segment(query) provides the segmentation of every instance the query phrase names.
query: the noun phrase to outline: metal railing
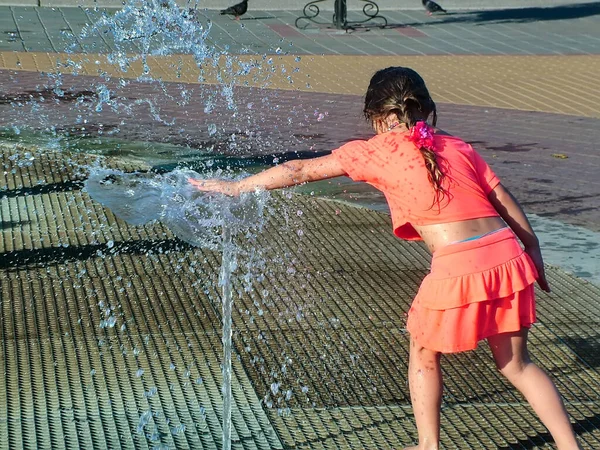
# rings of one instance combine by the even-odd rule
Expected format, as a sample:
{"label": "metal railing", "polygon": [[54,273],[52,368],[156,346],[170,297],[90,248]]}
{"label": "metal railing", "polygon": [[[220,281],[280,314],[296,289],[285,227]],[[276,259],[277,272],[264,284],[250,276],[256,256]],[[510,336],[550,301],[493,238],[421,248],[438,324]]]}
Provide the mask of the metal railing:
{"label": "metal railing", "polygon": [[[363,13],[366,17],[364,20],[347,21],[347,0],[334,0],[334,11],[332,23],[336,28],[345,30],[364,25],[372,21],[380,22],[376,26],[383,27],[387,26],[387,19],[383,16],[379,14],[379,6],[372,0],[360,0],[365,3],[362,9]],[[314,24],[318,26],[330,24],[320,18],[321,12],[318,4],[327,0],[312,0],[305,5],[303,9],[303,15],[297,18],[295,22],[295,26],[301,29],[305,29]]]}

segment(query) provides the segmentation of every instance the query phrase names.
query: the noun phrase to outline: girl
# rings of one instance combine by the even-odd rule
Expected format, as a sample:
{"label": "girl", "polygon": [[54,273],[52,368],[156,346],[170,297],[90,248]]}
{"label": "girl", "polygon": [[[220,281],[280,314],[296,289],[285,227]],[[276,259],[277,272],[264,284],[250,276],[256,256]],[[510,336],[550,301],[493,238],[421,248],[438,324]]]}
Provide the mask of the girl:
{"label": "girl", "polygon": [[421,77],[413,70],[401,66],[379,70],[372,78],[366,94],[364,112],[377,134],[368,141],[352,141],[333,151],[330,155],[311,159],[290,161],[239,181],[189,179],[201,191],[214,191],[233,196],[258,189],[275,189],[345,175],[357,181],[365,181],[382,191],[388,201],[395,235],[404,239],[424,241],[433,254],[430,274],[426,276],[409,311],[407,327],[410,334],[409,386],[419,439],[418,449],[437,449],[439,445],[440,413],[442,393],[440,354],[473,350],[480,340],[487,339],[498,369],[525,397],[552,435],[559,449],[579,449],[578,444],[560,396],[550,378],[528,358],[527,331],[535,319],[534,282],[549,293],[538,240],[520,206],[482,158],[470,145],[426,124],[429,116],[436,125],[436,107]]}

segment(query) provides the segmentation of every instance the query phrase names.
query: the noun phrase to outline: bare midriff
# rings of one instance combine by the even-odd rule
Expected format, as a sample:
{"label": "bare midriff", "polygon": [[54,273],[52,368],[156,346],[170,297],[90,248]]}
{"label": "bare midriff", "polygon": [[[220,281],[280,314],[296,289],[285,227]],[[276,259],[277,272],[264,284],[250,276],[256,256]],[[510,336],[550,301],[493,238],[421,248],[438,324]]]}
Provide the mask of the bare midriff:
{"label": "bare midriff", "polygon": [[435,252],[436,250],[453,243],[489,233],[498,230],[507,226],[505,222],[497,215],[492,217],[481,218],[437,224],[421,226],[413,225],[415,229],[421,236],[431,252]]}

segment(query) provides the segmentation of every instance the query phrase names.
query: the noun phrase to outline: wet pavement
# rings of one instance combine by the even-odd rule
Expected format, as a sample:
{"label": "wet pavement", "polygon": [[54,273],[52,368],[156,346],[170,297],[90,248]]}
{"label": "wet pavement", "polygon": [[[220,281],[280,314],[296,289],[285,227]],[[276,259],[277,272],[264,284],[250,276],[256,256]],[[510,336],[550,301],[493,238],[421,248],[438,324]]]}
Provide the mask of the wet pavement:
{"label": "wet pavement", "polygon": [[[0,368],[6,376],[0,386],[0,449],[40,448],[221,448],[221,361],[219,283],[220,252],[187,246],[160,222],[131,227],[91,198],[84,187],[82,166],[95,164],[92,156],[9,145],[0,146],[3,163],[0,244],[1,331]],[[233,448],[238,449],[397,449],[414,442],[416,436],[406,377],[409,341],[405,328],[406,311],[428,266],[428,254],[420,243],[400,241],[391,234],[389,215],[309,197],[274,194],[260,231],[238,236],[240,276],[234,277]],[[538,319],[531,333],[530,349],[533,359],[552,374],[563,396],[584,449],[600,446],[598,350],[599,288],[552,266],[546,271],[554,293],[539,292]],[[550,437],[517,393],[498,374],[485,344],[476,351],[444,357],[445,389],[441,437],[444,448],[553,449]],[[140,164],[125,164],[121,158],[107,158],[101,165],[126,171],[148,169]]]}

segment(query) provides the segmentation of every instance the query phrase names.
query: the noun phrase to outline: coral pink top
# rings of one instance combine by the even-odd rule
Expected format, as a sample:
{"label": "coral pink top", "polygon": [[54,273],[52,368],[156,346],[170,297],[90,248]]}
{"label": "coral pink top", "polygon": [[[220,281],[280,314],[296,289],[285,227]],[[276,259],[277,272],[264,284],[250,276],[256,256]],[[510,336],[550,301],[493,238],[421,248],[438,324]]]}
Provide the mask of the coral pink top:
{"label": "coral pink top", "polygon": [[409,134],[400,130],[392,130],[367,140],[354,140],[331,152],[339,161],[347,175],[354,180],[366,182],[384,193],[390,209],[394,232],[398,237],[409,240],[420,240],[421,238],[412,225],[427,225],[494,216],[498,216],[497,212],[486,197],[497,185],[500,181],[482,157],[468,144],[456,137],[438,134],[433,135],[433,145],[440,168],[445,175],[443,187],[449,192],[439,203],[435,201],[435,191],[429,180],[423,157],[416,145],[408,138]]}

